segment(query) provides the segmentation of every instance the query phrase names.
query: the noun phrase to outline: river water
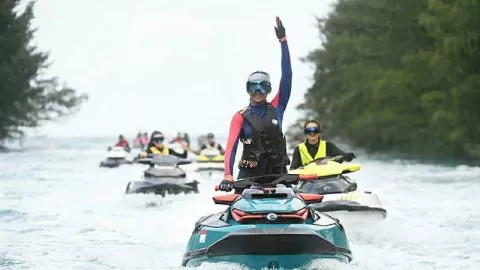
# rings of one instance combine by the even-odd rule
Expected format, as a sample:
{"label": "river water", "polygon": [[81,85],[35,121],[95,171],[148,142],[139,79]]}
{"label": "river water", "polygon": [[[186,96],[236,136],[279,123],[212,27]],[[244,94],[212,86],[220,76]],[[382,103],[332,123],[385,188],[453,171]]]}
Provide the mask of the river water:
{"label": "river water", "polygon": [[[181,269],[181,259],[194,224],[199,217],[225,208],[214,204],[211,198],[214,194],[213,185],[220,179],[203,179],[199,194],[161,197],[146,195],[125,195],[124,190],[129,181],[139,179],[143,169],[142,165],[134,165],[111,169],[98,168],[98,164],[104,158],[106,147],[110,142],[103,139],[75,138],[50,139],[42,138],[25,145],[25,151],[0,154],[0,269]],[[353,176],[361,188],[378,194],[383,205],[388,211],[387,219],[373,227],[365,228],[351,228],[347,230],[354,258],[350,264],[327,263],[314,263],[310,269],[480,269],[480,168],[463,166],[438,166],[391,160],[373,160],[360,157],[357,161],[364,167]],[[242,269],[237,266],[218,264],[203,266],[199,269]]]}

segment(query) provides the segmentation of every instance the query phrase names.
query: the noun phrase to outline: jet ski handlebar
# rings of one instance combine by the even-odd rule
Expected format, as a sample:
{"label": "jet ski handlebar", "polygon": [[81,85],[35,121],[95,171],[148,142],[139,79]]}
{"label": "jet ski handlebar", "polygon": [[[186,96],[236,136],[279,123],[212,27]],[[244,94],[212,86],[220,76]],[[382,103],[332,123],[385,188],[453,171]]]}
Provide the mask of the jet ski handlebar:
{"label": "jet ski handlebar", "polygon": [[149,165],[152,164],[152,158],[148,157],[140,158],[141,157],[136,157],[134,160],[134,162],[138,163],[143,164]]}
{"label": "jet ski handlebar", "polygon": [[[271,187],[269,188],[276,187],[280,184],[286,185],[293,184],[297,184],[299,179],[299,175],[295,174],[270,174],[268,175],[256,176],[252,177],[244,178],[238,180],[233,183],[234,189],[257,188],[266,188]],[[215,191],[219,190],[219,185],[215,186]]]}

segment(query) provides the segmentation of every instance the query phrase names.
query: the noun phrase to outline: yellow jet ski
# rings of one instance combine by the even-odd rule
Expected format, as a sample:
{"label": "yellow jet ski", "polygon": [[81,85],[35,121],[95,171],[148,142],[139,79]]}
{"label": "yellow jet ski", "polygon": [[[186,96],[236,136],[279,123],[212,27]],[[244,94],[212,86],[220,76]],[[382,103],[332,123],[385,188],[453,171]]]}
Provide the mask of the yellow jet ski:
{"label": "yellow jet ski", "polygon": [[214,148],[206,148],[201,151],[196,160],[197,162],[196,171],[199,172],[208,172],[211,176],[211,173],[215,171],[219,171],[223,172],[224,170],[224,155],[222,155],[218,149]]}
{"label": "yellow jet ski", "polygon": [[385,219],[388,212],[381,206],[378,196],[369,191],[361,191],[357,190],[357,183],[346,175],[360,170],[361,164],[343,164],[343,155],[331,158],[323,158],[315,160],[303,167],[294,170],[290,170],[289,174],[299,174],[299,182],[296,188],[296,192],[320,194],[325,196],[323,201],[315,205],[315,209],[322,212],[333,215],[342,221],[342,223],[350,224],[368,223]]}

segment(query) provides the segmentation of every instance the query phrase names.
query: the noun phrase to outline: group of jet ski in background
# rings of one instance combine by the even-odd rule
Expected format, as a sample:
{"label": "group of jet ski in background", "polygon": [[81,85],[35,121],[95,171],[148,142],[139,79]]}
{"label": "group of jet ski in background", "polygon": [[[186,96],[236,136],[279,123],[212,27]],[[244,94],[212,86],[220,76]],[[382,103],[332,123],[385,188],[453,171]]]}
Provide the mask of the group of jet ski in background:
{"label": "group of jet ski in background", "polygon": [[[159,195],[199,193],[198,185],[203,183],[197,175],[207,173],[205,179],[212,179],[215,172],[220,173],[217,179],[223,179],[214,189],[227,192],[234,190],[233,194],[213,196],[214,203],[228,206],[226,210],[200,218],[196,223],[182,260],[182,266],[194,267],[206,262],[227,262],[244,265],[251,269],[305,268],[307,264],[317,260],[336,260],[349,263],[353,258],[345,230],[352,226],[365,226],[386,218],[386,210],[382,208],[377,195],[357,188],[357,183],[347,175],[360,169],[361,164],[343,163],[352,161],[356,157],[354,153],[345,152],[333,143],[321,138],[322,126],[318,120],[305,121],[304,130],[305,139],[287,151],[287,142],[282,129],[283,116],[291,94],[292,74],[289,51],[283,24],[277,16],[275,31],[282,50],[282,76],[278,93],[270,103],[265,100],[272,90],[269,73],[262,71],[255,71],[247,78],[246,89],[251,101],[248,106],[234,114],[225,148],[216,142],[212,133],[199,137],[199,150],[191,149],[188,134],[180,134],[167,145],[164,134],[158,131],[153,131],[149,137],[140,133],[133,145],[141,150],[133,159],[128,159],[131,149],[126,139],[121,135],[117,144],[109,149],[107,159],[100,164],[104,167],[116,167],[122,164],[137,163],[147,165],[141,180],[128,182],[126,189],[126,194],[151,193]],[[238,165],[239,173],[234,182],[233,171],[238,143],[242,143],[243,151]],[[188,159],[188,152],[195,153],[196,159]]]}
{"label": "group of jet ski in background", "polygon": [[[152,139],[149,137],[147,132],[143,133],[139,132],[136,137],[133,141],[132,146],[133,144],[133,148],[138,148],[143,150],[147,149],[147,147]],[[126,152],[130,152],[132,148],[128,142],[124,135],[119,135],[118,140],[114,147],[118,147],[123,148]],[[190,139],[188,134],[179,132],[176,138],[169,142],[171,143],[180,142],[180,141],[184,141],[190,144]],[[113,147],[109,147],[108,150],[110,151]]]}

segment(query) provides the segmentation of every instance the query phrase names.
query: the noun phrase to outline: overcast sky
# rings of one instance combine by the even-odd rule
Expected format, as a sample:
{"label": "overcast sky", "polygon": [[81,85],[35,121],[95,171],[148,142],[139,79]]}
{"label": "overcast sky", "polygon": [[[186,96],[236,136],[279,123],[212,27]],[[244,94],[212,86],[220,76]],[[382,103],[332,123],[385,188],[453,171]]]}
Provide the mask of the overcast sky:
{"label": "overcast sky", "polygon": [[245,90],[245,81],[250,73],[257,70],[264,70],[270,73],[275,92],[277,91],[281,73],[280,59],[281,53],[280,46],[274,32],[275,16],[280,16],[286,29],[292,58],[293,80],[292,94],[285,118],[284,128],[293,123],[298,116],[295,107],[303,101],[303,95],[311,83],[312,66],[298,60],[320,45],[319,33],[316,27],[315,16],[324,16],[331,8],[331,0],[304,0],[300,1],[282,0],[248,0],[238,1],[206,0],[201,1],[125,0],[38,0],[36,7],[36,18],[34,24],[37,28],[36,41],[40,48],[49,50],[52,63],[48,73],[56,76],[78,90],[89,94],[90,99],[74,117],[56,124],[51,124],[39,130],[51,135],[86,135],[115,136],[119,133],[133,134],[140,130],[159,130],[171,134],[181,131],[195,134],[213,131],[220,135],[227,135],[231,119],[234,113],[248,104],[248,96]]}

